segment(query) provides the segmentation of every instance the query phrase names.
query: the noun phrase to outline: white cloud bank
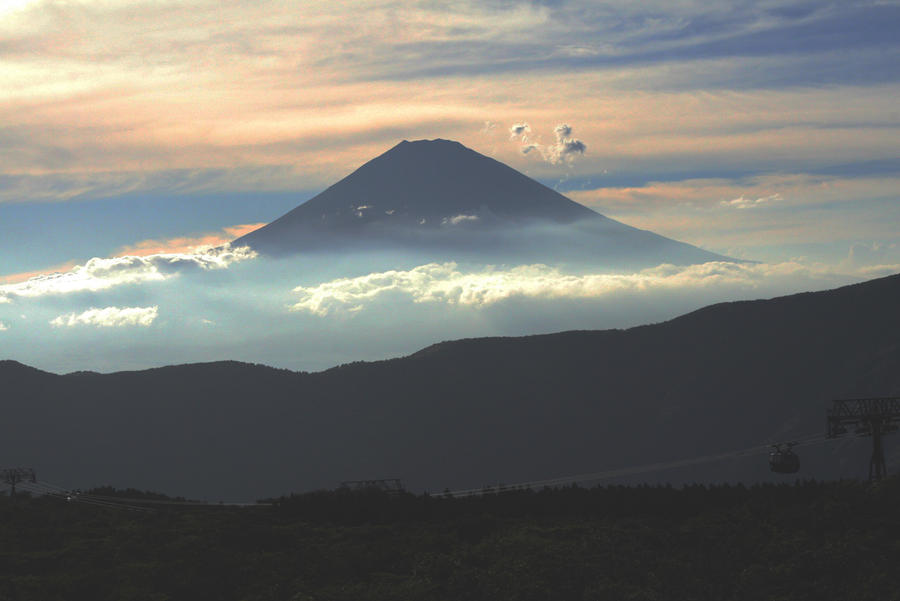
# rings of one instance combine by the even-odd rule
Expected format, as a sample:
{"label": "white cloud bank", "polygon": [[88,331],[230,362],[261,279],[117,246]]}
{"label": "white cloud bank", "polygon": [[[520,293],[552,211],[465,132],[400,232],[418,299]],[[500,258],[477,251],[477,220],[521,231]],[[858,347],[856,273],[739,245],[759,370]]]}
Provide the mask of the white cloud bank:
{"label": "white cloud bank", "polygon": [[92,308],[79,314],[72,313],[59,316],[50,321],[51,325],[59,327],[70,327],[84,325],[99,327],[150,326],[158,315],[158,306],[146,307],[125,307],[121,308],[112,306],[103,308]]}
{"label": "white cloud bank", "polygon": [[7,325],[5,323],[1,322],[0,323],[0,331],[5,331],[9,329]]}
{"label": "white cloud bank", "polygon": [[39,275],[22,282],[0,286],[0,302],[9,302],[11,297],[31,298],[54,294],[64,294],[78,292],[93,292],[123,285],[166,280],[188,269],[214,270],[227,268],[233,263],[257,257],[257,253],[248,247],[232,248],[226,245],[218,248],[202,248],[190,253],[168,253],[143,256],[124,256],[112,258],[93,258],[82,265],[77,265],[68,271]]}
{"label": "white cloud bank", "polygon": [[480,271],[465,273],[459,270],[456,263],[430,263],[405,271],[388,271],[352,278],[342,278],[310,287],[298,286],[292,290],[299,295],[299,301],[291,306],[291,310],[325,316],[335,313],[356,313],[389,295],[404,297],[415,303],[438,303],[475,307],[483,307],[516,297],[550,299],[594,299],[620,292],[709,288],[715,286],[728,286],[750,289],[775,281],[801,277],[813,279],[834,274],[795,262],[775,264],[744,264],[725,262],[710,262],[704,264],[687,266],[663,265],[629,274],[600,274],[572,275],[542,264],[527,265],[506,269],[487,267]]}

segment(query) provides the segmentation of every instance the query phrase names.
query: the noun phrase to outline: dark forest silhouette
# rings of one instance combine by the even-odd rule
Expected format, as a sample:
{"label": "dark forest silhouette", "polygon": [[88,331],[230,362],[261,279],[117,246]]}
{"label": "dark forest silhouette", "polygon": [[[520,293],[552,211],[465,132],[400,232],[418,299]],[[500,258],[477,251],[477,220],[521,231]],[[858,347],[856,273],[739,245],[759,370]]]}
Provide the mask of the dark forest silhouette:
{"label": "dark forest silhouette", "polygon": [[[66,502],[51,498],[0,497],[0,599],[32,600],[63,599],[184,599],[225,601],[455,599],[525,600],[712,599],[732,600],[791,599],[878,601],[895,598],[900,586],[897,501],[900,481],[893,477],[875,484],[799,482],[795,485],[579,488],[515,492],[465,499],[365,491],[327,491],[275,499],[275,506],[247,508],[153,506],[152,513]],[[137,493],[104,489],[106,495]]]}

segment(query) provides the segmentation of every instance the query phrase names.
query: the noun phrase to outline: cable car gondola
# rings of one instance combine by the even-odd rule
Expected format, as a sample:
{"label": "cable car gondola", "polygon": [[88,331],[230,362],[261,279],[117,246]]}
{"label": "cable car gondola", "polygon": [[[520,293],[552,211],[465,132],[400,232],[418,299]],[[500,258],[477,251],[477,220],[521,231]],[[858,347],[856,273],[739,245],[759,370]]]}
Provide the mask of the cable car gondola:
{"label": "cable car gondola", "polygon": [[789,443],[779,443],[772,445],[772,450],[769,456],[769,465],[772,472],[787,474],[798,473],[800,465],[799,456],[792,451],[792,447],[797,443],[791,442]]}

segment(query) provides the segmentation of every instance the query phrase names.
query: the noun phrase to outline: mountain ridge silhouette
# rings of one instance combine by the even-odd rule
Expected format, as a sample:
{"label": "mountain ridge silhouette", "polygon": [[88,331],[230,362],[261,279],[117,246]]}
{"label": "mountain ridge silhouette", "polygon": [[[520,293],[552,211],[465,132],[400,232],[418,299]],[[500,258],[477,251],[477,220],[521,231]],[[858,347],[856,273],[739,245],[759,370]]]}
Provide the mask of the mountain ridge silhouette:
{"label": "mountain ridge silhouette", "polygon": [[[702,456],[823,432],[830,399],[900,395],[900,274],[832,290],[712,305],[665,322],[621,330],[577,331],[521,337],[481,338],[442,342],[401,358],[347,364],[311,374],[237,362],[216,362],[107,374],[50,374],[12,362],[0,362],[4,417],[13,425],[0,440],[0,454],[7,463],[33,466],[46,481],[76,487],[111,484],[206,498],[252,498],[333,486],[339,481],[399,476],[414,490],[439,490],[516,482]],[[837,445],[803,448],[800,478],[865,477],[870,442],[861,438]],[[763,455],[643,476],[641,481],[765,481],[773,479]],[[900,467],[900,449],[894,436],[885,439],[890,472]]]}

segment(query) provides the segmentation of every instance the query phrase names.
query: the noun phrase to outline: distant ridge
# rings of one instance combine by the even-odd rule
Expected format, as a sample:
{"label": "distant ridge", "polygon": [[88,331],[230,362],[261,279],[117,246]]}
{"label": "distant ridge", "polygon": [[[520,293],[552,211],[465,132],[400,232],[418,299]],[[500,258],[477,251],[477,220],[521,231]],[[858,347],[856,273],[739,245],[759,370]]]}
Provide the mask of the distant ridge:
{"label": "distant ridge", "polygon": [[14,360],[0,360],[0,373],[5,378],[28,378],[44,376],[54,376],[54,374],[26,365]]}
{"label": "distant ridge", "polygon": [[[301,373],[233,362],[175,366],[136,372],[57,376],[10,362],[0,362],[1,406],[8,427],[0,439],[0,454],[6,463],[34,466],[46,481],[77,487],[110,484],[211,498],[251,498],[331,486],[343,480],[398,476],[413,489],[441,490],[522,481],[701,456],[823,432],[829,399],[900,395],[900,274],[833,290],[763,300],[717,304],[659,324],[620,330],[567,332],[529,337],[472,339],[441,343],[400,359],[344,365],[319,373]],[[864,477],[870,449],[866,440],[859,443],[803,448],[800,478]],[[750,458],[644,477],[679,482],[723,480],[753,482],[773,479],[763,458]],[[900,439],[885,438],[889,472],[900,469]]]}
{"label": "distant ridge", "polygon": [[368,162],[321,193],[267,225],[234,241],[234,245],[248,245],[261,252],[278,255],[304,251],[385,247],[437,252],[439,258],[453,259],[461,253],[488,259],[567,260],[591,261],[604,260],[627,264],[694,263],[727,258],[617,222],[573,201],[504,164],[476,152],[455,141],[437,139],[402,142]]}

